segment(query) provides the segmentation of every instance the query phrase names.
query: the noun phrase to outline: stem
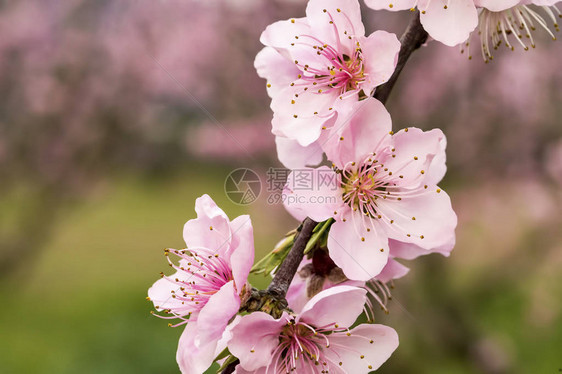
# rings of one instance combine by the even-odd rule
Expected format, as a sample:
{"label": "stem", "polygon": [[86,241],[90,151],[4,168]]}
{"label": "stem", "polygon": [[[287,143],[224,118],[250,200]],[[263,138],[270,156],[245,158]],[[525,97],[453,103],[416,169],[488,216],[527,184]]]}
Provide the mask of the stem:
{"label": "stem", "polygon": [[399,53],[397,65],[393,74],[389,80],[384,84],[378,87],[375,92],[374,97],[384,104],[385,104],[398,78],[410,56],[414,51],[418,49],[427,41],[428,35],[421,24],[419,11],[416,11],[414,16],[403,35],[400,37],[401,47]]}
{"label": "stem", "polygon": [[276,295],[277,297],[284,298],[291,282],[304,256],[304,250],[312,235],[314,229],[317,224],[318,223],[307,217],[302,223],[299,231],[295,239],[293,246],[274,277],[268,288],[268,292]]}

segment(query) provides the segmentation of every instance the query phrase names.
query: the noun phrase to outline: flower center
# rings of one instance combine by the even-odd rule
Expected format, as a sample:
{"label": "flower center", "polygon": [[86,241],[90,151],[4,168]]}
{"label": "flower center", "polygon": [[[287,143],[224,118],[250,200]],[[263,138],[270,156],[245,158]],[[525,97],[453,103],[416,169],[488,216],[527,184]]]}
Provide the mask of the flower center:
{"label": "flower center", "polygon": [[[183,321],[173,326],[178,326],[187,323],[188,318],[195,321],[197,312],[201,310],[212,296],[221,289],[221,287],[233,279],[232,271],[228,263],[219,256],[216,252],[206,248],[198,248],[190,251],[186,250],[180,250],[166,249],[165,254],[171,267],[178,271],[175,276],[166,276],[161,272],[161,276],[175,285],[175,289],[170,291],[170,297],[181,302],[172,308],[164,310],[170,316],[159,316],[168,319],[179,318]],[[180,258],[179,265],[177,265],[169,259],[169,253],[176,255]]]}
{"label": "flower center", "polygon": [[355,211],[359,210],[360,212],[373,218],[378,216],[377,207],[377,200],[382,198],[386,199],[391,194],[388,190],[389,182],[383,172],[388,170],[377,160],[372,157],[368,157],[363,163],[357,164],[354,162],[348,164],[342,171],[342,180],[341,184],[343,201],[351,207]]}
{"label": "flower center", "polygon": [[327,60],[326,67],[312,67],[307,64],[301,64],[295,61],[298,67],[302,69],[303,74],[299,74],[297,84],[305,86],[304,90],[312,89],[315,93],[326,93],[336,91],[339,95],[349,91],[358,90],[365,79],[361,50],[357,41],[357,47],[352,55],[341,54],[334,48],[327,44],[323,44],[315,38],[308,36],[316,42],[312,47],[318,55],[322,56]]}
{"label": "flower center", "polygon": [[[512,8],[499,12],[493,12],[486,9],[482,9],[479,15],[479,33],[481,37],[481,49],[483,58],[487,62],[493,59],[491,49],[497,50],[504,43],[509,49],[515,50],[510,40],[514,38],[525,50],[529,50],[529,46],[523,41],[524,36],[529,39],[531,48],[535,48],[535,43],[532,34],[537,28],[542,28],[555,40],[557,39],[548,26],[548,22],[537,12],[526,5],[519,5]],[[557,6],[540,6],[551,20],[556,31],[560,31],[556,20],[562,16]]]}
{"label": "flower center", "polygon": [[333,329],[316,329],[309,325],[301,322],[296,323],[294,320],[290,320],[282,331],[279,338],[280,343],[274,353],[272,363],[276,365],[274,373],[288,373],[297,370],[297,368],[307,368],[311,374],[319,373],[323,373],[326,368],[327,363],[323,362],[322,351],[322,346],[329,346],[329,341],[324,333]]}

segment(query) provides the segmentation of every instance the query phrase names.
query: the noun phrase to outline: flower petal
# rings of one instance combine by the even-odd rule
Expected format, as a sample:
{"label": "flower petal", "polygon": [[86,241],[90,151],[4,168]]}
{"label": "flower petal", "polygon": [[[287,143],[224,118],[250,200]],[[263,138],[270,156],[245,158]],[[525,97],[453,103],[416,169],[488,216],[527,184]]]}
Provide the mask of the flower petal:
{"label": "flower petal", "polygon": [[420,256],[429,254],[433,253],[437,253],[442,255],[448,257],[455,245],[456,237],[453,231],[453,235],[442,245],[428,250],[421,247],[412,243],[408,243],[395,240],[391,239],[389,242],[390,248],[390,252],[391,256],[403,259],[410,260],[414,259]]}
{"label": "flower petal", "polygon": [[362,38],[360,42],[364,61],[364,71],[367,79],[364,84],[363,89],[368,96],[375,87],[387,82],[394,72],[398,59],[398,55],[401,45],[396,35],[385,31],[375,31],[366,38]]}
{"label": "flower petal", "polygon": [[[430,36],[444,44],[450,46],[454,46],[467,40],[471,32],[475,29],[478,24],[478,14],[473,0],[457,0],[453,1],[435,0],[431,0],[420,16],[420,21]],[[445,2],[449,4],[447,7],[444,6]]]}
{"label": "flower petal", "polygon": [[299,315],[298,320],[317,327],[335,325],[345,328],[351,326],[362,312],[366,299],[366,290],[361,288],[349,286],[336,286],[322,291],[308,301]]}
{"label": "flower petal", "polygon": [[292,171],[289,176],[283,192],[283,201],[286,208],[294,217],[300,220],[309,217],[314,220],[320,222],[332,217],[339,206],[342,204],[339,184],[340,176],[331,169],[325,166],[315,169],[310,168]]}
{"label": "flower petal", "polygon": [[201,344],[198,337],[198,332],[199,330],[196,323],[189,323],[184,330],[180,338],[176,355],[177,362],[180,368],[181,374],[200,374],[204,372],[210,367],[213,362],[215,357],[226,347],[226,343],[224,339],[212,341],[206,344]]}
{"label": "flower petal", "polygon": [[197,218],[190,220],[184,225],[183,236],[188,249],[196,247],[202,247],[218,251],[218,253],[223,253],[227,251],[230,244],[231,236],[229,220],[227,216],[208,195],[203,195],[196,200],[195,209],[197,213]]}
{"label": "flower petal", "polygon": [[333,91],[322,93],[313,92],[310,90],[302,92],[302,88],[288,87],[279,92],[276,96],[272,98],[271,107],[274,113],[272,124],[273,126],[272,132],[277,135],[297,140],[303,146],[307,146],[316,141],[320,136],[322,126],[336,113],[333,110],[333,104],[337,97],[337,92]]}
{"label": "flower petal", "polygon": [[[380,274],[375,277],[378,280],[384,283],[387,283],[394,279],[398,279],[404,276],[409,272],[409,268],[401,264],[395,260],[389,257],[387,264],[383,269]],[[390,251],[392,255],[392,246]]]}
{"label": "flower petal", "polygon": [[214,340],[219,340],[226,328],[231,318],[235,316],[240,307],[240,299],[232,281],[231,281],[221,287],[219,291],[212,296],[201,310],[197,322],[199,334],[200,344],[204,345]]}
{"label": "flower petal", "polygon": [[353,329],[348,333],[343,332],[335,333],[329,336],[330,347],[325,350],[327,356],[334,362],[341,363],[340,367],[347,373],[362,374],[366,374],[379,368],[388,359],[398,346],[399,341],[398,336],[395,330],[387,326],[376,324],[362,324]]}
{"label": "flower petal", "polygon": [[[176,283],[171,281],[170,279],[178,279],[181,281],[187,281],[190,274],[183,271],[179,271],[166,278],[162,278],[158,280],[149,288],[148,295],[150,299],[154,304],[155,308],[159,311],[170,309],[175,311],[182,309],[182,302],[178,299],[172,297],[173,293],[178,291],[181,287]],[[187,310],[185,314],[189,313]]]}
{"label": "flower petal", "polygon": [[365,29],[361,19],[361,12],[358,0],[309,0],[306,10],[307,19],[314,35],[327,44],[337,49],[341,52],[349,56],[355,48],[349,37],[360,37],[365,35]]}
{"label": "flower petal", "polygon": [[[389,237],[401,241],[415,244],[426,249],[430,249],[444,245],[450,242],[450,238],[454,235],[454,231],[457,223],[457,217],[452,208],[449,196],[437,186],[433,185],[424,190],[415,192],[410,196],[402,195],[401,201],[379,200],[378,205],[379,211],[385,218],[385,227]],[[392,225],[388,222],[393,219]]]}
{"label": "flower petal", "polygon": [[230,257],[230,262],[235,286],[238,293],[240,293],[246,284],[249,273],[254,261],[254,249],[253,228],[250,216],[246,215],[242,215],[231,221],[232,238],[232,251]]}
{"label": "flower petal", "polygon": [[338,115],[334,125],[330,131],[330,136],[322,145],[329,160],[341,169],[349,162],[359,162],[373,152],[381,148],[390,143],[391,139],[389,132],[391,131],[392,123],[391,117],[382,103],[372,97],[358,102],[351,103],[347,102],[343,105],[338,105]]}
{"label": "flower petal", "polygon": [[254,312],[241,318],[236,326],[231,329],[232,337],[228,344],[229,351],[240,360],[240,364],[245,370],[250,371],[256,370],[269,364],[271,360],[273,352],[277,347],[279,343],[279,334],[287,322],[287,316],[286,312],[278,321],[268,314],[261,312]]}
{"label": "flower petal", "polygon": [[271,47],[265,47],[257,54],[254,62],[254,66],[256,69],[259,76],[267,80],[267,91],[269,96],[272,97],[282,89],[288,87],[290,83],[297,79],[300,70],[296,67],[294,63],[283,56],[275,49]]}
{"label": "flower petal", "polygon": [[373,278],[381,272],[388,260],[389,251],[388,246],[388,239],[385,232],[376,221],[363,216],[359,213],[355,212],[347,216],[343,222],[343,219],[337,221],[331,226],[328,239],[328,247],[330,256],[336,264],[342,269],[344,273],[349,279],[354,280],[366,281]]}
{"label": "flower petal", "polygon": [[284,166],[290,169],[296,169],[303,168],[307,166],[315,166],[321,163],[323,158],[323,153],[322,149],[317,141],[305,147],[302,146],[295,140],[280,136],[275,137],[278,158]]}
{"label": "flower petal", "polygon": [[306,18],[297,18],[295,19],[278,21],[268,26],[263,32],[260,37],[260,42],[265,45],[279,49],[286,49],[292,46],[290,45],[296,41],[298,36],[305,34],[310,35],[311,31]]}
{"label": "flower petal", "polygon": [[[522,2],[520,0],[473,0],[476,6],[485,8],[491,11],[497,12],[505,10],[515,6]],[[553,3],[556,1],[550,1]]]}
{"label": "flower petal", "polygon": [[417,0],[401,0],[397,1],[389,0],[365,0],[365,4],[370,8],[376,10],[386,10],[393,11],[408,10],[413,8],[417,5]]}
{"label": "flower petal", "polygon": [[[423,184],[431,184],[431,182],[440,178],[444,172],[445,152],[443,144],[445,137],[441,130],[435,129],[425,132],[417,128],[408,128],[400,131],[392,137],[393,145],[393,152],[389,154],[381,161],[388,170],[389,175],[393,175],[393,184],[399,186],[410,188],[414,188]],[[431,175],[428,178],[430,167],[435,157],[438,157]]]}

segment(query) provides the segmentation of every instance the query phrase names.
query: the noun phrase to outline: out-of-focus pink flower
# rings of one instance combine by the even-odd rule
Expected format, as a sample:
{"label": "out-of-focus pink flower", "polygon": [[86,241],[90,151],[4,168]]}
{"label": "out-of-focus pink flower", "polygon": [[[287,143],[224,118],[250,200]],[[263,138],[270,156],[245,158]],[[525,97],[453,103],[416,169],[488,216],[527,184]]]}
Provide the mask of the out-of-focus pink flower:
{"label": "out-of-focus pink flower", "polygon": [[[378,10],[384,9],[393,11],[410,10],[417,7],[420,11],[420,20],[424,28],[432,38],[448,46],[454,46],[466,41],[471,33],[476,27],[478,23],[478,15],[476,7],[475,0],[369,0],[365,0],[366,5],[373,9]],[[500,3],[513,2],[513,0],[491,0]]]}
{"label": "out-of-focus pink flower", "polygon": [[268,314],[261,312],[256,312],[242,317],[232,329],[232,338],[228,344],[229,350],[241,361],[235,373],[263,373],[282,374],[290,372],[316,374],[329,372],[338,373],[368,373],[380,367],[390,356],[398,346],[398,335],[392,328],[382,325],[362,324],[350,330],[350,328],[361,313],[366,299],[366,290],[348,286],[337,286],[321,292],[310,300],[296,317],[285,312],[281,318],[276,320]]}
{"label": "out-of-focus pink flower", "polygon": [[[515,49],[510,39],[514,39],[519,44],[527,51],[530,47],[535,48],[535,43],[531,32],[538,28],[543,29],[556,41],[554,33],[549,29],[548,22],[548,18],[552,22],[554,29],[559,31],[557,17],[560,17],[560,12],[555,5],[560,0],[513,0],[509,1],[481,0],[477,3],[484,7],[479,14],[479,23],[478,28],[481,41],[481,49],[483,58],[486,62],[493,59],[492,53],[492,49],[496,49],[504,44],[511,50]],[[546,19],[542,16],[534,9],[527,5],[538,5],[543,10],[546,15]],[[529,38],[530,46],[524,41],[524,37]]]}
{"label": "out-of-focus pink flower", "polygon": [[399,42],[395,35],[382,31],[377,31],[366,37],[362,22],[358,0],[310,0],[306,10],[306,17],[276,22],[267,27],[260,40],[266,47],[256,56],[255,65],[259,75],[267,80],[268,93],[272,99],[271,107],[274,113],[272,124],[275,135],[291,139],[303,147],[309,146],[319,138],[323,127],[329,128],[342,100],[347,99],[356,101],[370,95],[377,86],[387,81],[394,71],[400,46]]}
{"label": "out-of-focus pink flower", "polygon": [[[163,276],[148,291],[149,298],[154,304],[156,309],[170,315],[161,318],[179,318],[180,322],[173,326],[187,325],[180,339],[177,354],[177,360],[182,373],[203,373],[211,364],[214,358],[224,347],[224,343],[221,339],[230,320],[239,310],[242,298],[247,288],[247,278],[254,259],[253,232],[249,216],[240,216],[231,221],[207,194],[197,199],[195,207],[197,218],[190,220],[185,224],[183,232],[187,247],[183,250],[165,250],[170,265],[177,272],[170,276]],[[179,264],[173,263],[168,257],[170,253],[180,257]]]}
{"label": "out-of-focus pink flower", "polygon": [[334,168],[321,167],[307,172],[316,182],[306,188],[300,188],[298,179],[302,172],[290,174],[285,190],[285,205],[289,212],[299,220],[307,216],[319,222],[333,217],[335,221],[329,231],[328,246],[330,256],[350,280],[368,280],[378,275],[387,263],[389,254],[389,239],[414,244],[426,250],[450,246],[454,241],[457,218],[452,208],[449,196],[436,185],[445,173],[445,135],[437,129],[426,132],[416,128],[407,128],[392,136],[390,116],[382,104],[374,99],[363,102],[349,108],[352,114],[349,123],[333,125],[339,129],[339,138],[326,144],[325,151]]}

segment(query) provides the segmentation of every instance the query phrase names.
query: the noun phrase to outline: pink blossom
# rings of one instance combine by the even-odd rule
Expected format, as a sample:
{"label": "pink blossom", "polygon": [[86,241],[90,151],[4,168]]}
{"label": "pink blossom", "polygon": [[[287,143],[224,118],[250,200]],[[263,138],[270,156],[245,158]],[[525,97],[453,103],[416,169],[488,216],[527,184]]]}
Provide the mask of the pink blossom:
{"label": "pink blossom", "polygon": [[[392,11],[409,10],[413,9],[417,7],[420,11],[420,20],[424,28],[432,38],[448,46],[454,46],[466,41],[471,33],[476,27],[478,23],[478,15],[475,0],[365,0],[366,5],[373,9],[378,10],[384,9]],[[490,0],[499,3],[513,2],[513,0]]]}
{"label": "pink blossom", "polygon": [[377,86],[387,81],[392,74],[396,65],[400,44],[395,35],[382,31],[376,31],[367,37],[361,19],[360,7],[357,0],[310,0],[306,9],[306,17],[281,21],[272,24],[262,33],[260,41],[266,46],[256,57],[255,66],[259,75],[267,80],[268,94],[272,98],[271,107],[274,113],[272,124],[274,135],[292,140],[302,147],[307,147],[317,141],[321,134],[322,128],[329,128],[332,124],[342,100],[347,99],[354,101],[371,95]]}
{"label": "pink blossom", "polygon": [[363,324],[351,329],[354,322],[362,312],[366,297],[366,290],[348,286],[337,286],[321,292],[310,300],[296,317],[285,312],[280,319],[275,319],[267,313],[257,312],[242,317],[232,329],[232,338],[228,344],[230,352],[241,360],[236,373],[284,374],[293,371],[297,373],[368,373],[380,367],[398,346],[398,334],[391,328],[383,325]]}
{"label": "pink blossom", "polygon": [[[253,262],[254,254],[252,225],[249,216],[240,216],[231,221],[207,194],[197,199],[195,207],[197,218],[188,221],[184,227],[183,233],[187,248],[182,250],[165,250],[170,265],[177,272],[170,276],[163,275],[148,291],[149,299],[153,301],[156,309],[169,315],[161,318],[179,318],[180,322],[173,326],[187,325],[180,339],[177,355],[177,360],[183,374],[202,373],[212,364],[214,358],[224,347],[224,343],[221,339],[228,323],[240,308],[241,299],[247,288],[247,278]],[[179,257],[179,264],[173,263],[168,257],[170,253]]]}
{"label": "pink blossom", "polygon": [[389,256],[389,239],[414,244],[428,251],[437,248],[449,248],[454,241],[457,218],[451,206],[450,197],[436,185],[445,173],[445,135],[437,129],[426,132],[416,128],[406,128],[396,134],[392,134],[390,116],[382,104],[376,100],[372,99],[350,107],[349,123],[335,123],[340,138],[326,143],[325,150],[329,160],[333,162],[333,169],[324,166],[310,171],[316,183],[305,189],[296,188],[298,175],[294,172],[289,176],[285,191],[285,205],[289,212],[299,220],[307,216],[319,222],[333,217],[335,221],[330,229],[328,241],[330,256],[350,280],[368,280],[379,274],[387,263]]}

